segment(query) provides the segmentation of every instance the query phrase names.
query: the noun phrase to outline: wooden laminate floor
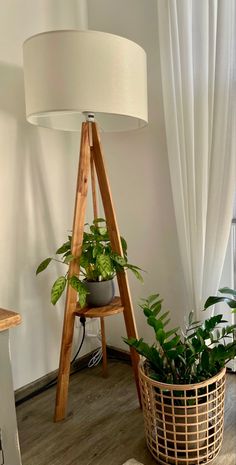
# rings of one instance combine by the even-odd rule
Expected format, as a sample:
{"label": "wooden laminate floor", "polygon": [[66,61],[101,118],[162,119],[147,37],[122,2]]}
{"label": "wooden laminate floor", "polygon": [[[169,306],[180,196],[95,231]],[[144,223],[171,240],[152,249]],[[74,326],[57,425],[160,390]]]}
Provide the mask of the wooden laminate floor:
{"label": "wooden laminate floor", "polygon": [[[130,366],[124,362],[109,361],[109,378],[105,379],[101,378],[101,368],[86,369],[72,376],[70,384],[70,392],[69,413],[67,419],[62,422],[55,424],[52,420],[54,408],[55,387],[33,399],[28,401],[17,408],[18,425],[23,465],[121,465],[127,460],[132,457],[146,465],[152,465],[156,464],[146,447],[144,435],[142,413],[139,409]],[[236,374],[229,374],[226,407],[224,440],[220,455],[214,460],[214,465],[236,465]]]}

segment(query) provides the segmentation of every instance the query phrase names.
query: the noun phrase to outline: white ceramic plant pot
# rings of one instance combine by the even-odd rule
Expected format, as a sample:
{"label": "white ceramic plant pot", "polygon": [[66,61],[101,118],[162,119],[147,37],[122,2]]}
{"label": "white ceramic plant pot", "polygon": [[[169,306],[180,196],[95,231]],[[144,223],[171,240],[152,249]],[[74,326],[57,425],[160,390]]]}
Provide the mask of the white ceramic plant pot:
{"label": "white ceramic plant pot", "polygon": [[109,280],[97,282],[87,281],[85,279],[84,283],[88,289],[89,293],[86,298],[87,304],[90,306],[97,307],[101,307],[107,305],[113,300],[115,293],[114,278]]}

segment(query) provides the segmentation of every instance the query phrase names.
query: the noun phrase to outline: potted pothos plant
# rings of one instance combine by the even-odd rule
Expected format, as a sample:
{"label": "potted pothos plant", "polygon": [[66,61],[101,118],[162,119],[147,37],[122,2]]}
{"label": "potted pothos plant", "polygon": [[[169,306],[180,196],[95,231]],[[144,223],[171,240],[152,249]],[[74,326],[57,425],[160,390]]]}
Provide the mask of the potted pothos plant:
{"label": "potted pothos plant", "polygon": [[[170,463],[176,465],[184,464],[198,465],[210,462],[218,453],[221,446],[223,430],[225,382],[225,365],[236,356],[236,342],[234,338],[236,325],[231,325],[224,319],[222,314],[212,316],[202,322],[194,320],[194,312],[190,312],[185,328],[181,330],[178,328],[168,329],[170,320],[168,311],[162,311],[162,299],[156,294],[142,300],[140,306],[149,324],[154,330],[155,342],[150,345],[142,339],[129,338],[124,339],[126,343],[144,357],[139,368],[140,384],[147,444],[154,457],[162,464]],[[236,291],[228,288],[222,288],[220,296],[212,296],[207,299],[205,308],[220,302],[225,301],[236,313]]]}
{"label": "potted pothos plant", "polygon": [[[140,268],[128,262],[127,253],[127,243],[123,237],[120,237],[123,251],[123,257],[112,250],[105,219],[99,218],[94,220],[91,225],[86,224],[83,238],[82,253],[79,259],[72,255],[71,248],[72,236],[69,235],[67,241],[60,246],[57,250],[55,256],[47,258],[41,262],[36,271],[37,275],[46,269],[50,263],[54,261],[62,263],[66,266],[66,271],[64,275],[58,277],[54,283],[51,290],[51,303],[55,305],[65,289],[68,282],[78,293],[78,300],[82,309],[86,305],[101,306],[110,303],[114,296],[114,277],[118,273],[128,269],[142,282],[142,277]],[[80,274],[75,274],[69,277],[69,265],[72,260],[79,260]]]}

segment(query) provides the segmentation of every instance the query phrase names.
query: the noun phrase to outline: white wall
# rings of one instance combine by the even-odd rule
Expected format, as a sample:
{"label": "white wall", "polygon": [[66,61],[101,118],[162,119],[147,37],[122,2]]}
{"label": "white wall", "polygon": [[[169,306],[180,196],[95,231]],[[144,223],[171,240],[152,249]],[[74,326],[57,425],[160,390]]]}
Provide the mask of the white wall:
{"label": "white wall", "polygon": [[[86,27],[86,5],[84,0],[66,2],[62,0],[10,0],[0,4],[0,28],[1,32],[0,49],[0,201],[1,222],[0,239],[0,307],[11,309],[21,313],[23,320],[21,327],[11,330],[11,341],[13,369],[15,389],[26,384],[57,368],[58,363],[63,312],[63,301],[54,309],[50,304],[50,288],[55,278],[56,269],[37,278],[34,271],[41,260],[51,254],[64,239],[67,230],[71,228],[72,222],[74,195],[80,138],[80,134],[68,134],[30,126],[25,119],[24,93],[22,63],[22,43],[29,36],[46,30],[64,28]],[[84,350],[91,348],[88,344]]]}
{"label": "white wall", "polygon": [[[78,156],[79,134],[67,134],[31,126],[25,122],[24,97],[22,63],[22,43],[28,36],[45,30],[86,26],[86,12],[83,0],[33,0],[9,0],[0,6],[0,166],[0,208],[2,220],[0,235],[0,306],[21,312],[24,324],[11,331],[12,358],[15,389],[44,375],[57,367],[58,361],[63,311],[63,301],[54,309],[49,302],[50,287],[55,277],[53,270],[35,278],[35,268],[40,261],[52,253],[63,240],[65,232],[71,227]],[[184,292],[168,169],[161,90],[156,10],[156,0],[88,0],[89,28],[101,30],[122,35],[135,41],[146,49],[148,56],[149,105],[149,124],[147,128],[136,132],[102,136],[120,230],[128,241],[130,262],[142,266],[147,272],[144,286],[130,277],[131,290],[136,308],[139,297],[158,291],[164,297],[167,308],[173,309],[173,322],[181,320],[185,307]],[[111,345],[122,346],[121,336],[125,334],[122,318],[118,316],[108,319],[108,340]],[[148,335],[140,310],[135,310],[140,335]],[[89,350],[91,346],[88,342],[83,351]]]}

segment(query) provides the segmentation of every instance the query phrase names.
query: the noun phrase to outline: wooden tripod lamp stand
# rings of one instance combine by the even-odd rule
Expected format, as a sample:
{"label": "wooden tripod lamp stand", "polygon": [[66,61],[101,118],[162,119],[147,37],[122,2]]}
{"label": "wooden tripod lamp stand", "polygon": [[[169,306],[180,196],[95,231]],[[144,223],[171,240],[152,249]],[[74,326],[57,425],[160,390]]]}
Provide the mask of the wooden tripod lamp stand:
{"label": "wooden tripod lamp stand", "polygon": [[[147,123],[147,110],[146,55],[143,49],[134,42],[118,36],[96,31],[62,30],[43,33],[27,39],[24,45],[24,67],[26,108],[27,120],[32,124],[65,131],[81,131],[81,142],[72,237],[72,254],[79,258],[81,254],[84,227],[89,174],[91,170],[94,216],[97,216],[97,204],[95,184],[95,169],[96,172],[110,239],[113,250],[121,255],[123,253],[101,147],[98,126],[107,131],[124,131],[142,127]],[[55,421],[63,419],[66,413],[70,367],[70,361],[75,317],[78,313],[77,304],[77,292],[68,285],[66,300],[62,338],[55,413]],[[128,337],[137,337],[132,305],[126,272],[117,275],[120,294],[119,309],[123,312]],[[137,389],[139,395],[138,370],[138,355],[131,349],[131,357]],[[76,261],[70,263],[69,273],[79,272],[78,266]],[[98,123],[94,122],[94,114]]]}

